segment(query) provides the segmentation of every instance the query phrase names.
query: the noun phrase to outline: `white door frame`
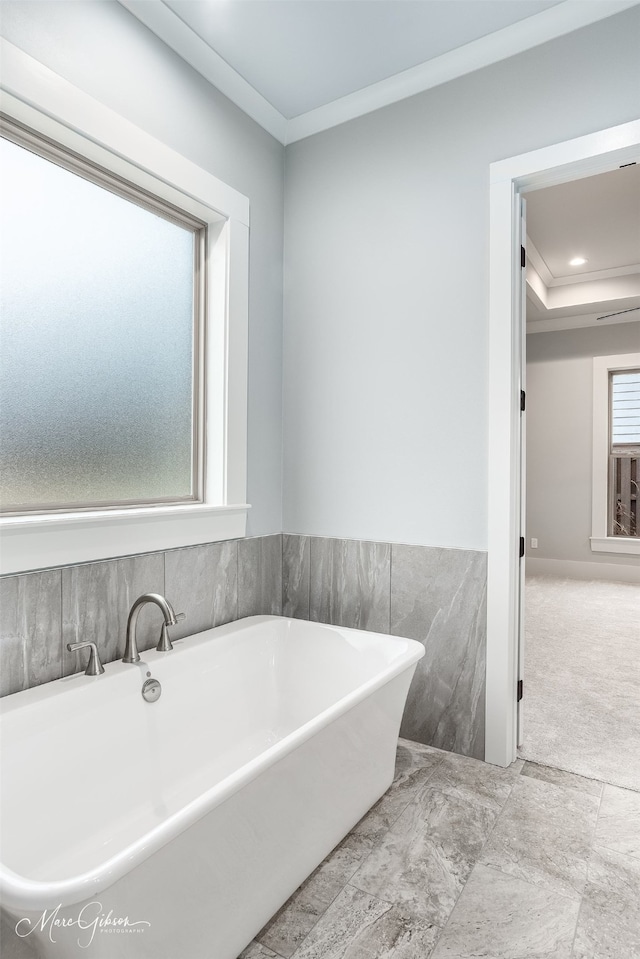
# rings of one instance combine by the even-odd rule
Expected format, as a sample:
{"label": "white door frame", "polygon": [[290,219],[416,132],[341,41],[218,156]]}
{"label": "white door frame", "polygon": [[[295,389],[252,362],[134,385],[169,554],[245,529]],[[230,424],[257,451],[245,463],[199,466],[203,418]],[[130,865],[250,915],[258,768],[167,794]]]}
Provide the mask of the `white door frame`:
{"label": "white door frame", "polygon": [[625,163],[640,162],[640,119],[494,163],[490,167],[490,285],[489,308],[489,465],[486,707],[486,761],[505,767],[516,758],[517,718],[517,670],[520,512],[520,388],[521,367],[519,318],[521,314],[517,301],[520,260],[518,233],[520,193],[612,170]]}

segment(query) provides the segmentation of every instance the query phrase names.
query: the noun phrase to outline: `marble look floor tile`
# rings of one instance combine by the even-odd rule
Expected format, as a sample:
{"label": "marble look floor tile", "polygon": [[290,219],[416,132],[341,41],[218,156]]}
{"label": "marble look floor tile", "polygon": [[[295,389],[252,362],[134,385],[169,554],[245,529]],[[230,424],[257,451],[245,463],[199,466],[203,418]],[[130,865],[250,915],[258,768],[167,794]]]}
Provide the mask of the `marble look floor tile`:
{"label": "marble look floor tile", "polygon": [[283,534],[283,605],[282,612],[283,616],[308,620],[310,615],[309,597],[310,583],[310,538],[306,536]]}
{"label": "marble look floor tile", "polygon": [[620,853],[640,858],[640,793],[605,784],[599,813],[595,836],[595,843],[609,848]]}
{"label": "marble look floor tile", "polygon": [[402,722],[402,735],[418,741],[481,759],[484,755],[486,617],[486,553],[475,551],[399,545],[392,546],[391,585],[391,633],[420,641],[425,646],[425,656],[417,664]]}
{"label": "marble look floor tile", "polygon": [[574,949],[574,959],[637,959],[640,955],[640,861],[633,857],[625,856],[603,847],[596,847],[592,853],[588,869],[588,879],[579,916]]}
{"label": "marble look floor tile", "polygon": [[[347,850],[360,859],[364,859],[378,843],[379,844],[415,796],[415,791],[421,788],[424,784],[418,777],[417,781],[413,776],[420,777],[420,772],[416,771],[412,776],[399,783],[396,789],[392,786],[356,825],[341,843],[341,847]],[[425,774],[424,781],[425,783],[429,774]]]}
{"label": "marble look floor tile", "polygon": [[237,541],[228,541],[167,551],[165,555],[165,596],[172,604],[176,612],[184,612],[186,618],[170,630],[171,639],[178,639],[235,620],[237,616]]}
{"label": "marble look floor tile", "polygon": [[389,633],[391,544],[339,539],[312,537],[310,543],[310,619],[317,622]]}
{"label": "marble look floor tile", "polygon": [[390,789],[392,793],[404,793],[414,799],[418,790],[428,782],[434,771],[441,763],[444,757],[444,752],[426,747],[414,748],[400,740],[397,750],[394,780]]}
{"label": "marble look floor tile", "polygon": [[[238,959],[282,959],[282,957],[278,957],[277,953],[265,947],[259,943],[254,941],[241,953]],[[211,959],[217,959],[212,954]]]}
{"label": "marble look floor tile", "polygon": [[474,870],[436,947],[432,959],[537,959],[570,959],[579,903],[559,896],[552,890],[535,886],[479,864]]}
{"label": "marble look floor tile", "polygon": [[390,788],[360,821],[343,841],[342,845],[363,858],[368,854],[375,844],[381,840],[401,814],[411,802],[419,802],[421,793],[428,785],[433,772],[440,764],[446,754],[440,750],[399,739],[396,757],[396,765],[394,779]]}
{"label": "marble look floor tile", "polygon": [[518,779],[521,767],[517,761],[508,768],[503,768],[470,758],[450,753],[441,753],[442,761],[435,771],[430,781],[431,786],[440,790],[447,795],[479,803],[495,811],[502,809]]}
{"label": "marble look floor tile", "polygon": [[425,788],[420,803],[411,803],[368,857],[351,881],[354,886],[382,899],[399,905],[416,918],[441,926],[445,923],[495,823],[497,812],[484,805],[469,802],[456,796],[446,795],[435,789]]}
{"label": "marble look floor tile", "polygon": [[341,893],[296,952],[295,959],[428,959],[440,932],[438,928],[428,923],[417,920],[397,907],[382,901],[348,885]]}
{"label": "marble look floor tile", "polygon": [[360,859],[354,852],[340,845],[323,862],[299,888],[287,902],[260,932],[256,938],[262,945],[274,950],[285,959],[289,959],[352,876],[360,865]]}
{"label": "marble look floor tile", "polygon": [[61,570],[49,570],[43,572],[4,577],[0,581],[0,697],[60,678],[62,674],[61,599]]}
{"label": "marble look floor tile", "polygon": [[596,780],[586,778],[579,775],[539,764],[526,761],[522,769],[522,775],[553,784],[563,786],[598,797],[602,795],[603,784]]}
{"label": "marble look floor tile", "polygon": [[586,884],[588,858],[596,822],[599,802],[596,797],[563,787],[520,776],[499,819],[495,829],[480,858],[482,863],[529,882],[546,887],[565,897],[579,899]]}

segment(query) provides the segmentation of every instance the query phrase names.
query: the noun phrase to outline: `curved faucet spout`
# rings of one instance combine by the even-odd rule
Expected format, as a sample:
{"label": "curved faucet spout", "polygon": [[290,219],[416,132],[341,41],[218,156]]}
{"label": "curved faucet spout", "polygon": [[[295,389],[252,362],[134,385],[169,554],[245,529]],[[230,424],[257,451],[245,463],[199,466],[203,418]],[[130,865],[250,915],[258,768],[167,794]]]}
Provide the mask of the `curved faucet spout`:
{"label": "curved faucet spout", "polygon": [[148,603],[152,603],[158,606],[163,613],[165,626],[171,626],[176,624],[177,618],[171,603],[160,594],[148,593],[140,596],[133,604],[129,613],[127,624],[125,653],[122,661],[126,663],[136,663],[140,661],[140,657],[137,646],[136,633],[137,620],[142,607]]}

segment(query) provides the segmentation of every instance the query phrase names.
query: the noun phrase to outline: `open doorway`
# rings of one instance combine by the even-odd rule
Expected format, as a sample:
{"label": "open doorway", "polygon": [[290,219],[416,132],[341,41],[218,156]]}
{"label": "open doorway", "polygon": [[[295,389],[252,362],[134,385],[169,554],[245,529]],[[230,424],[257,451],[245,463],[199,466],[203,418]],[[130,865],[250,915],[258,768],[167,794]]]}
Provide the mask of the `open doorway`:
{"label": "open doorway", "polygon": [[513,762],[517,754],[518,698],[518,660],[520,592],[521,505],[521,388],[523,384],[523,352],[524,318],[522,291],[524,272],[521,268],[521,193],[617,169],[627,163],[640,163],[640,119],[489,164],[490,246],[489,303],[489,444],[486,714],[485,760],[504,767]]}
{"label": "open doorway", "polygon": [[[527,760],[640,791],[640,616],[640,529],[638,525],[638,470],[640,462],[640,165],[636,164],[525,194],[527,205],[526,337],[526,491],[523,672],[524,690],[519,752]],[[604,470],[604,489],[598,481]]]}

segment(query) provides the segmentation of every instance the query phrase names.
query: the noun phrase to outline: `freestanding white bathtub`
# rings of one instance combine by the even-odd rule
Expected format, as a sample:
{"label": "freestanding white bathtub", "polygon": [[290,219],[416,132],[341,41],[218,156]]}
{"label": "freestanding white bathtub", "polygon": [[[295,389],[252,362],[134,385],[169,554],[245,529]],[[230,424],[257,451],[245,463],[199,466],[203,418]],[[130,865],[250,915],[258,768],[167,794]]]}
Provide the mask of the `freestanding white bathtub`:
{"label": "freestanding white bathtub", "polygon": [[[103,677],[72,676],[5,698],[0,706],[2,762],[2,846],[0,854],[0,890],[6,920],[40,956],[58,959],[235,959],[255,934],[391,784],[400,722],[411,678],[424,647],[411,640],[276,617],[258,615],[177,642],[172,653],[145,652],[139,665],[109,664]],[[149,675],[162,682],[162,695],[156,703],[144,702],[140,688]]]}

